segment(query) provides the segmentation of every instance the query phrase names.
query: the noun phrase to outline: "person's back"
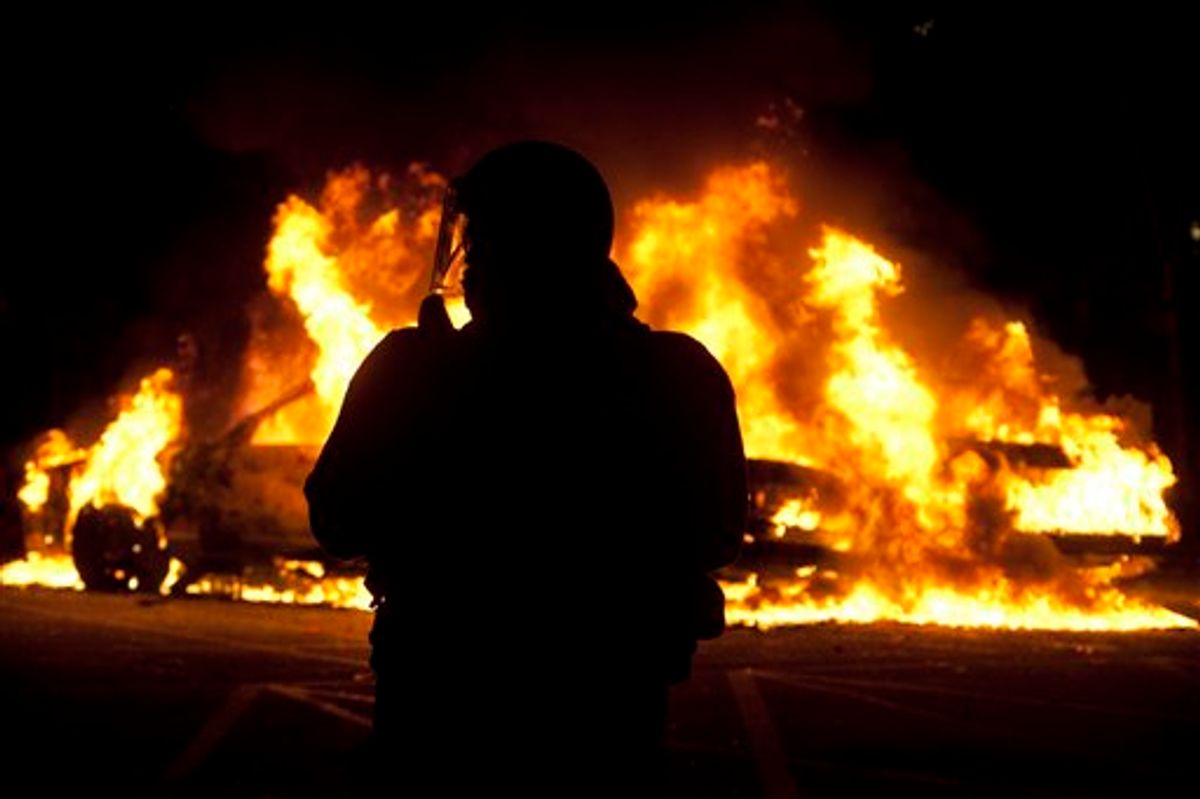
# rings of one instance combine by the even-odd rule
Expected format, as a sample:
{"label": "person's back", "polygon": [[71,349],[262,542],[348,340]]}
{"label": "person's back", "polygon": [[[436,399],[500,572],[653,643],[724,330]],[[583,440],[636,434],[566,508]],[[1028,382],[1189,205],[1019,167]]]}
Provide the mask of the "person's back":
{"label": "person's back", "polygon": [[609,777],[649,756],[661,742],[667,684],[685,678],[696,640],[720,632],[720,592],[706,573],[733,559],[746,509],[744,463],[729,379],[702,346],[684,335],[651,331],[632,317],[633,299],[615,267],[562,262],[561,270],[596,268],[610,284],[583,291],[522,288],[519,298],[469,281],[492,276],[468,254],[468,299],[477,318],[459,333],[439,324],[393,332],[356,374],[339,422],[308,484],[314,533],[333,554],[368,555],[372,590],[384,598],[373,633],[373,664],[379,677],[377,727],[384,739],[405,735],[404,750],[425,766],[447,756],[462,758],[468,774],[494,780],[466,764],[483,762],[525,785],[538,774],[574,775],[606,763]]}

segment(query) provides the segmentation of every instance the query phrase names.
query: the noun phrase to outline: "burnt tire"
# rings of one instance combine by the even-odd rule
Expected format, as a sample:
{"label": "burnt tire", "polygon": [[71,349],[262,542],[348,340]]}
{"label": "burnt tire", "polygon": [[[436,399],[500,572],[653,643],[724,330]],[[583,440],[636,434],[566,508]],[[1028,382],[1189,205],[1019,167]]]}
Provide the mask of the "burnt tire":
{"label": "burnt tire", "polygon": [[[72,554],[77,571],[87,589],[113,592],[135,590],[139,592],[156,592],[167,575],[169,564],[167,553],[160,546],[160,523],[154,518],[139,525],[132,510],[123,506],[110,505],[102,508],[86,507],[79,512],[73,531]],[[136,577],[136,590],[129,587]]]}

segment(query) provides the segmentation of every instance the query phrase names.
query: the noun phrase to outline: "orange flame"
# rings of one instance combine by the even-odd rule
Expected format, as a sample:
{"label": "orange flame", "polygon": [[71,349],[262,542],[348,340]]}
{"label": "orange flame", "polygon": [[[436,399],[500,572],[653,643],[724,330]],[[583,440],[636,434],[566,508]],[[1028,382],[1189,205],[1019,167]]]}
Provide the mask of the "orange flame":
{"label": "orange flame", "polygon": [[323,564],[311,561],[281,560],[275,563],[276,572],[271,579],[248,580],[243,578],[203,577],[186,588],[188,594],[225,596],[246,602],[278,604],[319,605],[366,611],[373,606],[373,598],[361,577],[329,576]]}
{"label": "orange flame", "polygon": [[72,519],[85,505],[100,507],[111,504],[123,505],[133,510],[139,522],[158,513],[157,499],[165,491],[167,484],[160,456],[178,437],[181,430],[182,398],[170,388],[174,377],[170,369],[162,368],[141,380],[137,395],[122,398],[122,409],[116,419],[105,429],[97,443],[89,449],[82,471],[72,476],[68,490]]}
{"label": "orange flame", "polygon": [[[1178,617],[1134,604],[1097,576],[1057,566],[1033,579],[1010,576],[1004,560],[1028,545],[1019,530],[1165,534],[1173,523],[1161,495],[1172,479],[1169,462],[1151,445],[1132,447],[1119,439],[1125,423],[1117,417],[1063,408],[1040,375],[1025,326],[1010,321],[997,333],[981,318],[967,330],[960,348],[983,352],[986,369],[967,389],[935,386],[883,321],[879,302],[903,291],[900,267],[854,236],[827,227],[807,260],[792,256],[787,228],[800,214],[784,176],[764,162],[715,170],[692,202],[658,196],[636,204],[619,254],[648,322],[686,330],[706,344],[728,370],[735,385],[749,454],[809,465],[839,476],[849,495],[838,510],[795,499],[774,513],[775,531],[793,529],[820,535],[857,564],[817,601],[801,579],[785,587],[786,600],[763,602],[759,585],[750,591],[731,585],[730,615],[743,621],[799,618],[797,607],[818,608],[823,618],[876,618],[1013,626],[1172,626]],[[387,326],[412,322],[415,300],[399,313],[382,314],[372,301],[394,293],[381,279],[419,287],[426,260],[405,258],[432,241],[404,230],[395,207],[374,216],[363,212],[371,179],[362,169],[334,175],[318,209],[294,197],[281,206],[267,264],[273,290],[291,295],[319,352],[311,375],[327,411],[321,423],[287,433],[289,441],[319,441],[326,433],[350,373]],[[1077,468],[1030,470],[951,448],[951,439],[965,436],[980,442],[1044,443],[1058,447]],[[1100,485],[1110,509],[1087,500]],[[434,228],[431,204],[420,216],[429,235]]]}
{"label": "orange flame", "polygon": [[62,589],[83,590],[84,585],[69,554],[45,554],[37,552],[31,552],[23,559],[0,565],[0,585],[20,587],[37,586]]}
{"label": "orange flame", "polygon": [[633,208],[634,226],[621,262],[639,298],[643,316],[657,326],[687,330],[701,340],[726,368],[738,389],[743,433],[748,449],[762,457],[805,462],[807,451],[797,422],[774,389],[770,373],[788,336],[776,321],[765,297],[741,278],[737,268],[747,254],[769,259],[765,238],[770,225],[797,215],[797,205],[781,179],[762,162],[743,168],[720,168],[710,176],[700,199],[689,204],[665,198],[641,201]]}
{"label": "orange flame", "polygon": [[1098,585],[1084,604],[1067,601],[1053,593],[1020,589],[1010,581],[1002,580],[966,595],[951,588],[932,587],[900,600],[869,582],[857,582],[847,595],[811,595],[812,584],[805,576],[785,585],[765,588],[753,577],[743,582],[721,582],[727,598],[726,613],[728,623],[767,629],[779,626],[832,622],[861,624],[888,621],[922,625],[1008,629],[1045,629],[1087,631],[1126,631],[1150,629],[1195,629],[1197,621],[1139,600],[1129,598],[1110,586]]}
{"label": "orange flame", "polygon": [[52,429],[43,434],[32,459],[26,462],[24,466],[25,479],[17,494],[18,498],[28,511],[35,513],[41,510],[48,500],[51,482],[48,470],[82,459],[86,453],[74,445],[66,433],[58,429]]}
{"label": "orange flame", "polygon": [[[1023,580],[1011,575],[1010,559],[1047,560],[1018,530],[1165,534],[1174,525],[1161,494],[1173,481],[1169,462],[1155,448],[1124,445],[1117,440],[1126,423],[1109,415],[1059,411],[1059,399],[1043,387],[1023,325],[1010,322],[994,342],[992,363],[968,394],[986,393],[988,403],[967,403],[949,389],[941,396],[882,321],[879,300],[902,292],[900,267],[852,236],[827,227],[808,264],[779,265],[762,247],[771,225],[795,214],[781,180],[764,164],[716,171],[695,203],[656,199],[636,206],[636,227],[623,258],[650,320],[683,328],[706,344],[726,366],[737,390],[749,454],[809,464],[840,476],[849,496],[844,510],[800,518],[805,503],[785,504],[772,523],[807,530],[819,524],[846,553],[854,569],[815,588],[803,578],[765,590],[755,582],[729,584],[729,615],[734,621],[767,625],[831,619],[1079,629],[1196,626],[1190,619],[1128,599],[1106,582],[1117,575],[1078,572],[1059,560]],[[1004,462],[997,472],[973,451],[953,453],[948,441],[965,433],[987,441],[1055,444],[1075,464],[1075,469],[1018,470]],[[811,393],[789,386],[785,367],[801,368]],[[986,323],[979,319],[965,337],[968,344],[984,335]],[[787,329],[808,333],[809,341],[788,340]],[[1030,419],[1025,398],[1042,410]],[[805,398],[804,404],[786,402],[788,393]],[[1104,493],[1104,502],[1089,500],[1094,492]],[[965,419],[952,410],[970,408]]]}
{"label": "orange flame", "polygon": [[[1063,411],[1058,395],[1043,389],[1027,328],[1021,322],[1010,322],[998,330],[976,319],[967,337],[990,358],[984,361],[995,381],[988,396],[971,398],[976,406],[966,421],[966,428],[984,438],[1007,442],[1052,444],[1059,446],[1075,467],[1034,474],[1005,473],[1004,480],[1007,507],[1016,514],[1015,527],[1019,530],[1038,532],[1113,534],[1176,538],[1179,528],[1164,500],[1164,492],[1177,482],[1170,462],[1154,444],[1121,440],[1131,430],[1128,421],[1112,414]],[[1006,412],[1006,399],[1023,406],[1023,413]]]}
{"label": "orange flame", "polygon": [[116,504],[130,508],[139,524],[158,513],[157,501],[167,485],[161,456],[181,434],[182,398],[171,389],[174,374],[164,367],[141,380],[137,394],[120,398],[120,413],[105,429],[96,443],[87,449],[75,447],[65,433],[55,429],[44,435],[33,459],[25,464],[26,481],[17,495],[33,520],[45,511],[49,496],[51,469],[70,465],[72,469],[66,489],[68,509],[65,519],[60,519],[54,535],[46,534],[45,539],[28,541],[31,550],[25,559],[5,565],[0,573],[0,585],[38,585],[81,589],[83,585],[69,553],[75,518],[84,507]]}
{"label": "orange flame", "polygon": [[820,526],[822,517],[820,511],[812,507],[812,502],[804,499],[791,499],[784,503],[780,509],[773,515],[771,521],[774,526],[774,532],[776,536],[781,538],[785,536],[788,529],[792,528],[807,531],[816,531]]}
{"label": "orange flame", "polygon": [[[1031,545],[1019,530],[1164,534],[1173,523],[1161,495],[1172,480],[1169,463],[1153,446],[1135,447],[1119,441],[1123,420],[1078,409],[1065,410],[1040,375],[1026,328],[1018,322],[1006,323],[998,334],[982,318],[969,327],[959,348],[984,354],[985,369],[968,388],[935,387],[884,323],[879,302],[903,291],[900,267],[854,236],[827,227],[807,260],[779,254],[792,248],[786,228],[800,215],[783,175],[761,162],[715,170],[693,202],[659,197],[637,203],[619,255],[649,322],[688,331],[706,344],[727,369],[735,385],[749,454],[809,465],[839,476],[849,495],[838,509],[818,507],[814,497],[783,504],[771,520],[777,529],[817,534],[852,561],[853,569],[816,589],[803,576],[783,586],[729,583],[730,615],[736,622],[766,624],[831,619],[1086,629],[1191,625],[1191,621],[1128,599],[1106,582],[1116,575],[1071,570],[1060,563],[1033,577],[1013,576],[1004,561]],[[319,210],[294,197],[281,207],[267,265],[273,289],[289,291],[319,352],[312,376],[330,412],[320,425],[288,433],[292,441],[319,441],[328,431],[331,413],[353,369],[387,325],[411,323],[416,303],[388,316],[374,308],[371,279],[350,285],[353,274],[418,286],[426,263],[399,256],[432,243],[404,233],[394,209],[359,223],[370,178],[359,169],[333,176]],[[1043,443],[1059,447],[1076,469],[1022,469],[950,447],[950,440],[964,435],[980,442]],[[301,602],[299,593],[271,588],[244,594]],[[1112,508],[1099,514],[1096,503],[1083,500],[1101,485]],[[430,206],[423,217],[432,234]]]}
{"label": "orange flame", "polygon": [[[764,626],[822,621],[879,621],[1018,628],[1111,629],[1197,626],[1196,622],[1123,595],[1113,584],[1125,569],[1073,569],[1039,533],[1099,533],[1170,537],[1179,529],[1162,496],[1175,479],[1169,462],[1130,419],[1058,391],[1025,324],[979,317],[943,353],[916,353],[887,321],[885,302],[903,292],[902,268],[874,247],[838,229],[823,228],[815,245],[804,239],[800,209],[783,174],[764,162],[716,169],[691,201],[659,196],[636,204],[616,252],[641,301],[640,315],[656,326],[686,330],[706,344],[734,381],[747,449],[752,456],[801,464],[831,476],[846,494],[831,505],[814,493],[775,509],[771,524],[822,540],[841,555],[837,572],[807,567],[782,584],[751,579],[725,583],[730,621]],[[327,435],[350,376],[386,329],[412,323],[428,276],[442,178],[419,169],[414,174],[417,200],[404,204],[391,197],[391,179],[356,168],[334,174],[317,205],[292,196],[279,207],[266,262],[270,288],[299,313],[305,337],[272,347],[258,340],[247,359],[246,406],[259,407],[305,377],[317,388],[314,403],[289,406],[258,428],[255,443],[319,443]],[[368,605],[362,582],[283,565],[287,579],[237,585],[233,592],[246,600]],[[968,378],[956,384],[941,373],[945,359],[970,362]],[[1022,462],[1024,448],[1035,444],[1056,455],[1045,462]],[[225,592],[220,580],[200,580],[189,592]],[[300,355],[293,371],[281,351]],[[38,499],[36,478],[29,479],[29,497]]]}
{"label": "orange flame", "polygon": [[[375,180],[360,166],[332,174],[318,206],[293,195],[279,206],[265,264],[270,291],[293,302],[303,319],[305,332],[318,351],[307,375],[316,387],[316,408],[301,402],[286,407],[258,428],[253,443],[320,444],[329,433],[347,386],[357,367],[389,328],[412,324],[429,275],[427,250],[433,247],[440,212],[435,193],[445,181],[434,173],[414,168],[413,176],[425,195],[419,198],[417,210],[406,215],[394,201],[373,212],[373,192],[386,195],[392,181],[385,175]],[[262,405],[282,392],[283,387],[270,381],[257,404]],[[276,378],[283,365],[271,358],[258,369]],[[453,309],[461,317],[461,303]]]}

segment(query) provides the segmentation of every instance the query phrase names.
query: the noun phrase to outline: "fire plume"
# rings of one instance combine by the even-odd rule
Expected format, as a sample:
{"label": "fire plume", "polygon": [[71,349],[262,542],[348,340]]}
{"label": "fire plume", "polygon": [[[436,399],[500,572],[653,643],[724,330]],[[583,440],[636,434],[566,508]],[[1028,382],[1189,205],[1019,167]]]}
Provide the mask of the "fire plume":
{"label": "fire plume", "polygon": [[134,511],[139,522],[158,513],[157,501],[166,488],[167,482],[159,456],[180,436],[183,399],[172,390],[173,373],[164,367],[141,380],[138,392],[131,397],[122,397],[120,414],[103,432],[98,442],[90,448],[82,470],[72,477],[68,491],[72,518],[85,506],[123,505]]}
{"label": "fire plume", "polygon": [[[305,368],[315,388],[317,406],[300,402],[283,409],[258,428],[254,441],[259,444],[319,444],[328,435],[348,384],[358,366],[389,328],[412,324],[428,277],[426,251],[433,246],[440,211],[434,196],[445,184],[436,174],[414,167],[410,176],[417,189],[414,209],[401,209],[399,201],[389,200],[392,181],[385,175],[375,179],[360,166],[331,174],[319,203],[313,204],[294,194],[278,207],[265,263],[270,292],[292,303],[302,318],[308,340],[315,344],[317,354]],[[255,392],[259,406],[280,393],[281,386],[272,380],[285,370],[279,360],[268,357],[261,371],[266,373],[266,385]]]}
{"label": "fire plume", "polygon": [[48,470],[84,459],[86,452],[76,447],[64,431],[57,429],[52,429],[43,434],[35,450],[34,456],[24,464],[25,479],[17,495],[21,503],[31,512],[39,512],[48,500],[51,480]]}

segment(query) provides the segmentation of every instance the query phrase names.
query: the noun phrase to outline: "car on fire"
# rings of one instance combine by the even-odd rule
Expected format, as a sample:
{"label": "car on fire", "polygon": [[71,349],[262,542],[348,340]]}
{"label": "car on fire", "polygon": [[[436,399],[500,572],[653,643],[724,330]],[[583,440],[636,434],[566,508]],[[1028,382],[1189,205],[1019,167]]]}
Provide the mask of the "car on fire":
{"label": "car on fire", "polygon": [[[252,442],[258,425],[281,408],[307,395],[311,388],[304,385],[245,418],[214,440],[189,442],[173,454],[159,514],[143,519],[131,508],[115,504],[80,509],[72,530],[67,531],[65,489],[78,460],[67,459],[50,470],[49,498],[38,512],[25,514],[26,540],[34,547],[58,547],[69,551],[83,583],[91,590],[158,591],[176,560],[183,579],[173,579],[171,591],[179,594],[205,575],[240,575],[251,569],[269,570],[283,563],[319,563],[322,572],[361,574],[361,564],[332,561],[319,549],[309,530],[302,486],[319,448],[305,445],[263,445]],[[741,558],[730,570],[732,574],[788,572],[800,564],[836,564],[845,548],[823,523],[846,509],[847,491],[841,479],[830,471],[783,461],[751,458],[747,463],[750,506]],[[971,449],[992,469],[1069,469],[1073,465],[1060,448],[1042,444],[1023,445],[962,439],[949,442],[951,455]],[[1161,552],[1162,539],[1047,533],[1063,553],[1117,554]]]}

